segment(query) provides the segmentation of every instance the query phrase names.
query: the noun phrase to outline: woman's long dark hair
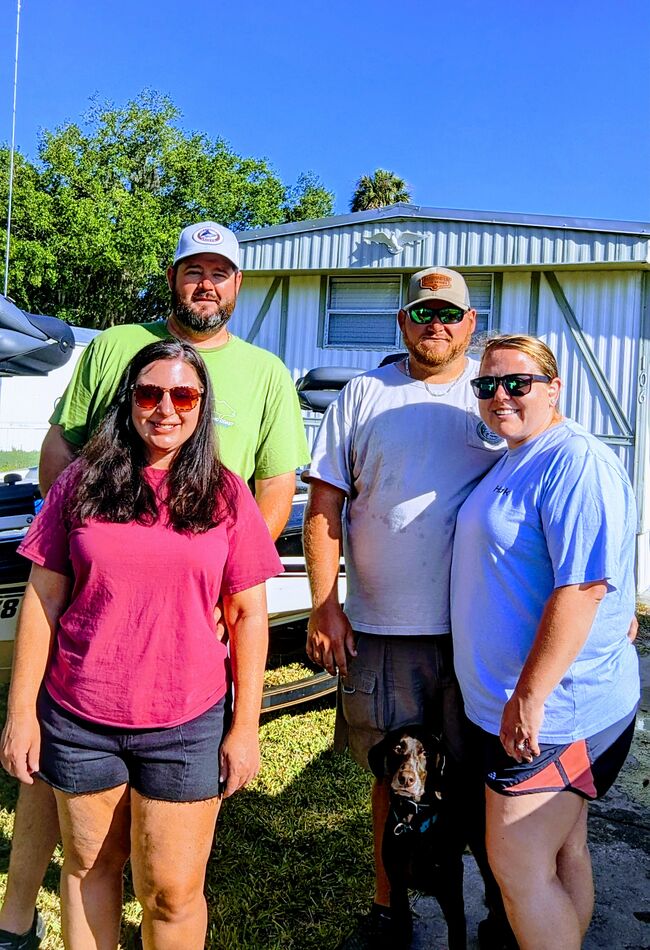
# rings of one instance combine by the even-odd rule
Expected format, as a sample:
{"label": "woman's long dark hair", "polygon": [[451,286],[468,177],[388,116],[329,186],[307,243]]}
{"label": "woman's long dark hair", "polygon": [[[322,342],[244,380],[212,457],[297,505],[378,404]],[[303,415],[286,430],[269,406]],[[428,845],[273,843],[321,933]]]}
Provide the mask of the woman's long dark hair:
{"label": "woman's long dark hair", "polygon": [[181,447],[167,472],[165,497],[169,524],[178,532],[203,533],[234,514],[237,490],[235,480],[219,461],[213,424],[213,390],[204,362],[192,346],[175,338],[152,343],[137,353],[123,372],[115,395],[101,424],[83,449],[80,479],[67,509],[67,515],[74,524],[91,519],[124,524],[132,520],[145,525],[154,524],[160,517],[156,493],[145,477],[143,470],[149,464],[145,445],[132,424],[132,387],[143,369],[156,361],[180,359],[196,370],[203,391],[196,430]]}

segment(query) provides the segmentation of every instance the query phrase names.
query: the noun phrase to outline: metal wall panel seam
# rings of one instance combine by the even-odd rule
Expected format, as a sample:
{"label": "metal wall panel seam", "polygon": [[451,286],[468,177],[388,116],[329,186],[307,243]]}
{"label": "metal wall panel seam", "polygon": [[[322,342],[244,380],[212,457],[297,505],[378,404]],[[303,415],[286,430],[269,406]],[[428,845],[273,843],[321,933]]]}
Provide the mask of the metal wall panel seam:
{"label": "metal wall panel seam", "polygon": [[539,271],[533,271],[531,274],[529,304],[529,334],[536,337],[538,333],[539,297],[541,275]]}
{"label": "metal wall panel seam", "polygon": [[285,275],[282,279],[281,294],[280,319],[278,353],[280,358],[285,363],[286,353],[287,327],[290,277]]}
{"label": "metal wall panel seam", "polygon": [[493,295],[491,303],[490,324],[491,328],[500,327],[503,292],[503,272],[498,271],[493,274],[492,287]]}
{"label": "metal wall panel seam", "polygon": [[637,500],[638,533],[642,534],[650,530],[650,508],[646,495],[646,479],[650,474],[647,467],[650,463],[650,390],[649,382],[650,366],[650,273],[645,271],[642,278],[641,323],[639,341],[639,354],[637,366],[637,388],[636,392],[637,410],[637,437],[634,454],[634,483]]}
{"label": "metal wall panel seam", "polygon": [[544,271],[544,275],[549,285],[557,304],[561,311],[578,347],[584,358],[612,414],[625,435],[630,437],[634,436],[631,426],[616,396],[596,359],[575,315],[554,272]]}
{"label": "metal wall panel seam", "polygon": [[270,287],[258,312],[246,338],[246,342],[252,343],[255,339],[261,327],[265,317],[269,310],[274,296],[281,281],[281,277],[275,277],[272,282]]}

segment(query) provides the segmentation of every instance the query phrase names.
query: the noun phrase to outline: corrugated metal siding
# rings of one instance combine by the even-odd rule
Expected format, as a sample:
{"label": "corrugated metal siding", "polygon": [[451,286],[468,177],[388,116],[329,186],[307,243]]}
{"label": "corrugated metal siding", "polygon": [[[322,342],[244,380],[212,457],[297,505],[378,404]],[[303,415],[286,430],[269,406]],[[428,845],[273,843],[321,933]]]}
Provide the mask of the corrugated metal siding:
{"label": "corrugated metal siding", "polygon": [[[558,277],[562,289],[581,326],[587,341],[614,392],[633,431],[636,424],[636,382],[640,328],[640,313],[641,275],[637,272],[590,272],[563,272]],[[540,290],[537,334],[551,347],[557,358],[564,386],[560,404],[564,413],[597,435],[621,437],[625,435],[613,418],[603,395],[585,363],[547,282],[542,275]],[[501,329],[505,332],[527,332],[527,302],[524,298],[525,284],[511,275],[504,275]],[[633,471],[633,446],[610,444],[632,477]]]}
{"label": "corrugated metal siding", "polygon": [[[241,290],[238,297],[236,308],[229,326],[233,333],[242,338],[247,339],[256,317],[273,282],[273,277],[258,277],[245,275]],[[258,335],[253,342],[275,353],[278,353],[280,308],[280,288],[278,288]]]}
{"label": "corrugated metal siding", "polygon": [[286,364],[296,379],[315,367],[343,366],[365,370],[376,367],[384,356],[394,351],[394,347],[384,351],[376,350],[356,350],[320,347],[319,330],[320,280],[316,277],[292,277],[290,283],[285,359]]}
{"label": "corrugated metal siding", "polygon": [[494,329],[503,333],[529,333],[529,316],[531,277],[530,273],[506,272],[503,276],[501,303],[501,311],[498,323],[494,323]]}
{"label": "corrugated metal siding", "polygon": [[[380,269],[419,268],[434,265],[489,268],[539,266],[555,267],[576,264],[647,263],[650,259],[650,241],[647,236],[641,235],[531,227],[498,223],[395,219],[271,237],[245,240],[241,246],[243,270],[273,272],[311,270],[326,271],[363,268]],[[394,255],[386,245],[371,242],[371,238],[381,232],[396,237],[408,232],[422,239],[404,246]]]}

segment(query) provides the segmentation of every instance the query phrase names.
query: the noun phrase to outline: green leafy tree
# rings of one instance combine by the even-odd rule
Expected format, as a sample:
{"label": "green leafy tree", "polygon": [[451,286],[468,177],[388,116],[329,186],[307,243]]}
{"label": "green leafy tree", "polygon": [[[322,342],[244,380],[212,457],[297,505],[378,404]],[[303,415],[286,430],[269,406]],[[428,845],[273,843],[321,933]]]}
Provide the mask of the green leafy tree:
{"label": "green leafy tree", "polygon": [[[282,182],[266,160],[240,156],[222,139],[183,131],[178,124],[181,115],[169,98],[147,89],[123,107],[95,101],[81,124],[71,123],[43,134],[39,149],[40,167],[28,164],[15,181],[16,204],[23,209],[16,217],[17,238],[10,259],[10,292],[20,306],[61,317],[72,323],[99,328],[164,316],[169,310],[169,294],[164,275],[181,228],[190,222],[211,219],[239,230],[280,223],[331,208],[332,197],[313,176],[302,176],[292,189]],[[26,243],[34,231],[30,208],[39,221],[42,258],[38,268],[28,260],[37,250]]]}
{"label": "green leafy tree", "polygon": [[[46,191],[40,170],[19,152],[14,154],[14,178],[10,251],[11,295],[21,301],[21,306],[30,311],[38,310],[37,300],[39,289],[56,281],[57,273],[57,262],[50,245],[54,230],[51,198]],[[10,155],[9,148],[0,148],[0,222],[2,230],[2,274],[5,262]]]}
{"label": "green leafy tree", "polygon": [[377,169],[372,176],[362,176],[357,183],[349,206],[352,212],[375,209],[401,202],[409,202],[412,198],[405,181],[394,173],[383,169]]}
{"label": "green leafy tree", "polygon": [[285,201],[285,210],[286,220],[291,222],[325,217],[333,214],[334,200],[334,194],[324,188],[318,177],[311,172],[300,174],[296,187],[287,189]]}

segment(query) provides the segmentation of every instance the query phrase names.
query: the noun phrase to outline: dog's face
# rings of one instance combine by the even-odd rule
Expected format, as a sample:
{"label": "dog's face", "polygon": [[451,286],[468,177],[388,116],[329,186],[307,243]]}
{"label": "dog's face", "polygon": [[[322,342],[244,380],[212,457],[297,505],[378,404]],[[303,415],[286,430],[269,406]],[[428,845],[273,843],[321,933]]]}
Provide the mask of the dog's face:
{"label": "dog's face", "polygon": [[403,734],[388,752],[387,757],[387,770],[390,777],[390,785],[393,792],[419,802],[424,793],[427,776],[427,753],[421,741],[412,735]]}
{"label": "dog's face", "polygon": [[368,758],[371,769],[378,778],[389,777],[391,790],[394,794],[419,802],[428,789],[430,799],[435,792],[435,797],[440,798],[438,788],[444,765],[444,757],[439,740],[421,726],[406,726],[388,734],[380,743],[370,750]]}

